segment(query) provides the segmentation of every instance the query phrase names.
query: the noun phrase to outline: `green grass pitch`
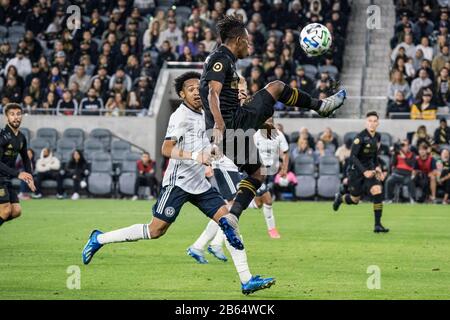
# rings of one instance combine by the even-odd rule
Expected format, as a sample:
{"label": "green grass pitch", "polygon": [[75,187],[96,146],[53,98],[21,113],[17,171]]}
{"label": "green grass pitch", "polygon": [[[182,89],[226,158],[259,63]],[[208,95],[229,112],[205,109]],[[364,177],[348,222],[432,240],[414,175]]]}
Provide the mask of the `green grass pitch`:
{"label": "green grass pitch", "polygon": [[[120,200],[87,200],[73,201],[42,200],[22,202],[23,217],[0,227],[0,300],[7,299],[242,299],[246,300],[271,299],[450,299],[450,211],[448,207],[433,205],[386,205],[383,223],[391,229],[391,233],[377,235],[372,232],[373,217],[370,204],[342,208],[338,214],[332,214],[330,203],[276,203],[274,207],[278,226],[282,236],[281,240],[272,240],[268,237],[262,211],[248,210],[241,219],[241,230],[244,236],[250,267],[253,273],[276,277],[278,283],[270,289],[258,292],[248,297],[241,294],[239,281],[232,262],[223,263],[208,255],[209,265],[197,265],[184,251],[198,236],[208,221],[196,208],[190,205],[185,206],[177,221],[162,239],[105,246],[96,256],[88,267],[81,264],[81,251],[91,230],[96,228],[104,231],[150,221],[151,203]],[[67,289],[68,266],[80,266],[81,289]],[[368,290],[368,266],[379,266],[381,273],[381,289]]]}

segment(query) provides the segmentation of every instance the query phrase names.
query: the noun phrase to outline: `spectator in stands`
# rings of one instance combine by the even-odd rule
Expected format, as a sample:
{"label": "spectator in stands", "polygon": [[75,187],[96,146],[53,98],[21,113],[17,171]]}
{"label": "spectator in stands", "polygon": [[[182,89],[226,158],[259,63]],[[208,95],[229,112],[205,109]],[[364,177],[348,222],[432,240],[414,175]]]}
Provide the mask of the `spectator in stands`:
{"label": "spectator in stands", "polygon": [[140,100],[140,96],[138,95],[137,95],[136,91],[130,91],[127,97],[127,99],[126,106],[128,110],[133,110],[133,112],[128,114],[130,114],[139,115],[136,111],[137,111],[141,110],[140,115],[141,115],[144,115],[147,110],[143,108],[142,104]]}
{"label": "spectator in stands", "polygon": [[442,117],[439,122],[439,127],[435,130],[434,135],[434,143],[438,145],[450,145],[450,127],[448,127],[446,118]]}
{"label": "spectator in stands", "polygon": [[405,115],[405,118],[409,118],[410,108],[409,104],[408,103],[405,99],[404,95],[402,91],[396,91],[395,94],[395,100],[393,101],[389,101],[388,103],[386,117],[388,118],[392,115],[398,113],[406,113],[409,115]]}
{"label": "spectator in stands", "polygon": [[424,69],[423,68],[419,70],[419,77],[413,80],[411,86],[411,92],[413,96],[414,99],[419,99],[418,95],[420,90],[423,88],[426,88],[431,86],[433,82],[432,81],[429,76],[428,72]]}
{"label": "spectator in stands", "polygon": [[443,187],[444,191],[443,205],[444,204],[448,204],[449,202],[450,186],[450,150],[444,148],[441,152],[441,158],[439,163],[440,171],[440,175],[438,181],[439,181],[439,185]]}
{"label": "spectator in stands", "polygon": [[391,73],[391,81],[389,85],[388,92],[388,98],[391,102],[395,100],[395,92],[398,91],[404,92],[403,93],[406,99],[408,99],[411,97],[411,92],[410,88],[408,84],[404,78],[404,75],[398,70],[393,70]]}
{"label": "spectator in stands", "polygon": [[158,39],[157,46],[159,49],[165,51],[164,48],[164,44],[167,40],[169,42],[171,51],[175,52],[176,48],[182,44],[183,42],[183,34],[181,30],[177,27],[176,20],[174,19],[168,19],[167,24],[168,24],[168,28],[161,32]]}
{"label": "spectator in stands", "polygon": [[[126,74],[123,67],[118,67],[115,73],[111,78],[109,82],[109,89],[112,90],[116,91],[117,88],[121,90],[123,92],[128,92],[131,90],[132,86],[132,80],[130,76]],[[116,83],[123,85],[123,86],[115,88]]]}
{"label": "spectator in stands", "polygon": [[112,95],[108,100],[105,107],[106,111],[105,115],[110,116],[114,116],[125,115],[126,106],[126,102],[121,92],[116,92],[112,94]]}
{"label": "spectator in stands", "polygon": [[422,98],[420,103],[414,104],[411,107],[411,111],[410,115],[412,120],[436,120],[437,108],[432,101],[432,91],[429,89],[423,91]]}
{"label": "spectator in stands", "polygon": [[69,88],[73,82],[77,82],[79,86],[79,90],[84,94],[89,88],[90,82],[90,78],[88,74],[86,74],[85,68],[83,65],[79,65],[75,67],[75,74],[71,75],[69,79]]}
{"label": "spectator in stands", "polygon": [[43,32],[45,31],[47,23],[48,23],[48,17],[43,13],[43,9],[41,5],[41,3],[37,3],[33,6],[32,13],[32,14],[27,16],[25,22],[25,26],[26,30],[33,30],[36,34],[37,35],[43,36]]}
{"label": "spectator in stands", "polygon": [[205,51],[208,52],[212,52],[217,46],[217,42],[215,39],[215,37],[211,29],[210,28],[206,28],[204,31],[204,39],[200,42],[203,43],[205,46]]}
{"label": "spectator in stands", "polygon": [[326,149],[325,146],[324,142],[322,140],[318,140],[316,143],[314,152],[313,153],[314,161],[316,165],[319,165],[320,161],[324,156],[328,156],[333,154],[333,153],[330,149]]}
{"label": "spectator in stands", "polygon": [[421,39],[426,38],[428,41],[428,37],[433,33],[434,29],[434,24],[430,21],[429,21],[427,16],[425,12],[421,12],[419,16],[418,21],[414,24],[413,29],[414,37],[417,39]]}
{"label": "spectator in stands", "polygon": [[449,47],[447,43],[444,46],[440,48],[440,52],[437,56],[436,55],[432,61],[432,68],[435,74],[439,74],[442,69],[446,65],[444,64],[450,61]]}
{"label": "spectator in stands", "polygon": [[29,59],[25,56],[25,53],[23,49],[18,49],[15,56],[16,57],[9,60],[5,67],[5,75],[7,75],[7,72],[9,68],[9,66],[14,66],[17,70],[18,75],[24,79],[31,73],[31,63]]}
{"label": "spectator in stands", "polygon": [[160,35],[160,28],[159,23],[160,22],[156,21],[154,23],[150,23],[148,29],[144,32],[143,39],[143,46],[144,50],[152,50],[157,51],[159,50],[158,45],[158,43]]}
{"label": "spectator in stands", "polygon": [[56,109],[56,113],[59,115],[63,114],[66,115],[76,115],[78,111],[78,104],[76,100],[72,97],[72,93],[68,90],[65,90],[62,96],[62,99],[58,101],[58,103]]}
{"label": "spectator in stands", "polygon": [[73,180],[73,190],[74,192],[71,197],[72,200],[78,200],[80,197],[79,192],[87,186],[85,179],[89,175],[87,162],[85,159],[81,150],[74,150],[69,161],[66,165],[64,170],[60,171],[57,177],[58,189],[58,194],[63,195],[64,191],[63,185],[64,179],[69,179]]}
{"label": "spectator in stands", "polygon": [[230,16],[234,16],[238,17],[246,24],[248,20],[247,14],[245,10],[241,8],[241,5],[240,0],[232,0],[231,5],[231,7],[226,11],[226,15]]}
{"label": "spectator in stands", "polygon": [[178,61],[183,62],[193,62],[195,61],[195,57],[193,55],[189,46],[184,46],[183,49],[183,53],[179,55]]}
{"label": "spectator in stands", "polygon": [[79,104],[85,95],[85,93],[81,92],[79,89],[79,84],[75,81],[69,85],[69,89],[71,93],[73,98],[77,101],[78,105],[80,105]]}
{"label": "spectator in stands", "polygon": [[320,99],[319,95],[323,93],[327,98],[329,96],[331,92],[330,87],[330,83],[327,81],[323,80],[319,80],[317,86],[312,92],[311,96],[314,98]]}
{"label": "spectator in stands", "polygon": [[388,178],[386,182],[387,193],[386,194],[387,198],[387,202],[392,203],[394,196],[394,191],[397,186],[407,185],[408,189],[409,197],[409,202],[414,203],[415,194],[415,190],[413,180],[413,172],[415,164],[415,157],[410,149],[408,140],[403,140],[401,144],[397,147],[395,147],[394,154],[391,162],[392,164],[392,174]]}
{"label": "spectator in stands", "polygon": [[87,96],[81,100],[80,106],[79,109],[79,114],[82,115],[101,115],[101,112],[104,108],[102,98],[98,97],[96,90],[94,88],[90,88],[87,93]]}
{"label": "spectator in stands", "polygon": [[140,66],[139,65],[139,61],[137,57],[134,55],[132,54],[128,56],[126,65],[124,70],[127,75],[129,75],[132,81],[133,83],[134,81],[134,80],[140,76],[141,70]]}
{"label": "spectator in stands", "polygon": [[152,199],[157,196],[158,190],[157,192],[157,187],[158,183],[155,175],[156,163],[155,161],[151,159],[149,152],[144,152],[141,157],[141,159],[137,161],[137,166],[138,176],[136,180],[135,190],[135,194],[131,200],[138,200],[138,195],[139,187],[141,186],[150,187],[150,194],[149,199]]}
{"label": "spectator in stands", "polygon": [[297,66],[295,76],[293,77],[297,82],[298,88],[306,92],[311,93],[313,89],[314,85],[313,80],[306,75],[305,72],[304,67],[300,66]]}
{"label": "spectator in stands", "polygon": [[433,143],[432,137],[427,133],[427,129],[426,126],[422,125],[421,124],[411,138],[411,143],[412,147],[415,152],[419,152],[418,151],[420,145],[425,143],[427,146],[431,146]]}
{"label": "spectator in stands", "polygon": [[291,154],[290,158],[294,160],[297,157],[300,155],[308,155],[312,156],[313,154],[313,150],[309,147],[307,139],[301,138],[299,138],[297,142],[297,147],[291,150]]}
{"label": "spectator in stands", "polygon": [[313,137],[309,132],[309,131],[306,127],[302,127],[299,132],[300,134],[300,138],[306,139],[308,143],[308,145],[312,150],[315,146],[315,142]]}
{"label": "spectator in stands", "polygon": [[335,137],[331,128],[330,127],[326,127],[324,131],[319,138],[324,144],[326,149],[329,149],[333,151],[333,152],[337,150],[338,146],[338,142],[336,137]]}
{"label": "spectator in stands", "polygon": [[432,202],[436,202],[437,178],[438,175],[436,165],[436,160],[432,157],[431,152],[430,146],[423,142],[419,147],[419,154],[416,158],[414,175],[414,179],[415,187],[421,189],[422,193],[421,197],[417,200],[422,203],[428,199]]}
{"label": "spectator in stands", "polygon": [[41,108],[45,109],[44,114],[54,114],[55,111],[57,107],[58,101],[58,99],[55,93],[53,92],[48,92],[46,98],[42,103]]}
{"label": "spectator in stands", "polygon": [[20,86],[17,86],[17,78],[13,77],[14,76],[9,76],[7,79],[6,84],[3,89],[3,93],[2,97],[3,97],[7,98],[9,102],[21,103],[22,99],[22,94]]}
{"label": "spectator in stands", "polygon": [[335,157],[337,157],[340,163],[341,167],[341,171],[345,168],[346,164],[346,163],[350,157],[351,153],[351,146],[353,142],[351,139],[347,139],[343,145],[338,148],[337,149],[335,153]]}
{"label": "spectator in stands", "polygon": [[[52,151],[48,148],[44,148],[41,152],[40,157],[36,162],[36,168],[35,181],[36,191],[32,198],[38,199],[42,197],[42,182],[45,180],[58,180],[59,172],[61,164],[59,159],[53,155]],[[63,194],[59,192],[62,190],[58,190],[57,197],[59,199],[63,198]]]}
{"label": "spectator in stands", "polygon": [[161,51],[158,57],[158,65],[160,69],[162,67],[164,62],[167,61],[176,61],[176,57],[174,53],[172,52],[172,48],[170,42],[168,41],[164,41],[161,48]]}
{"label": "spectator in stands", "polygon": [[421,38],[421,42],[420,45],[416,46],[416,51],[421,50],[423,53],[423,57],[428,60],[432,61],[433,59],[433,53],[434,55],[433,49],[429,44],[429,38],[425,36]]}
{"label": "spectator in stands", "polygon": [[397,46],[392,53],[391,58],[392,61],[395,61],[400,52],[400,48],[403,48],[407,57],[414,57],[416,49],[416,47],[414,44],[413,36],[410,34],[406,34],[404,37],[404,41],[397,45]]}
{"label": "spectator in stands", "polygon": [[450,104],[450,89],[449,74],[449,70],[445,67],[440,70],[440,71],[439,75],[436,80],[436,90],[438,107],[440,112],[444,113],[448,113]]}

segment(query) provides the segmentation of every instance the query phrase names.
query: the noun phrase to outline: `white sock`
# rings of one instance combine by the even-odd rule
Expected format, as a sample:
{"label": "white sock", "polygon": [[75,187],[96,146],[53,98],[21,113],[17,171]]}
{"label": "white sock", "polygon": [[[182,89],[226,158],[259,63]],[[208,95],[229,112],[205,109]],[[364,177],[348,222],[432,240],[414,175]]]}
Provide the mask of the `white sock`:
{"label": "white sock", "polygon": [[249,205],[248,208],[251,209],[258,209],[258,205],[257,207],[255,200],[253,199]]}
{"label": "white sock", "polygon": [[129,227],[124,228],[116,230],[99,235],[98,235],[97,239],[100,244],[104,244],[120,242],[136,241],[144,239],[151,239],[148,230],[148,224],[136,224]]}
{"label": "white sock", "polygon": [[207,243],[212,240],[215,236],[219,228],[218,224],[214,221],[210,220],[205,229],[198,239],[195,242],[192,246],[195,249],[203,251]]}
{"label": "white sock", "polygon": [[216,233],[215,237],[213,239],[210,243],[211,246],[218,247],[222,247],[224,243],[225,239],[225,234],[224,236],[222,229],[221,231],[220,227]]}
{"label": "white sock", "polygon": [[[250,272],[249,267],[247,262],[247,258],[245,249],[243,250],[238,250],[232,247],[227,240],[225,240],[225,244],[232,258],[234,264],[239,276],[241,283],[246,283],[251,279],[252,275]],[[241,238],[242,240],[242,235]]]}
{"label": "white sock", "polygon": [[268,205],[264,204],[263,207],[263,211],[267,226],[268,230],[275,228],[275,218],[273,214],[273,209],[272,205]]}

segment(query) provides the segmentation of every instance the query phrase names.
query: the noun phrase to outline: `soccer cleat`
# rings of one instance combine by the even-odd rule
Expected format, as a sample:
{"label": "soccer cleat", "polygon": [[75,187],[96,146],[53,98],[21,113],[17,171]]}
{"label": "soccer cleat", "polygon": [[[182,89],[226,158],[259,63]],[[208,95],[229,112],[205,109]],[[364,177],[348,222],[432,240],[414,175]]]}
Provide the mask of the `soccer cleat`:
{"label": "soccer cleat", "polygon": [[239,236],[238,223],[237,217],[231,214],[229,214],[219,219],[219,225],[226,237],[231,246],[238,250],[243,250],[244,246]]}
{"label": "soccer cleat", "polygon": [[243,294],[248,295],[260,290],[267,289],[271,287],[277,281],[273,278],[262,278],[259,276],[253,276],[249,281],[241,286]]}
{"label": "soccer cleat", "polygon": [[193,258],[200,264],[208,264],[208,262],[205,258],[203,252],[200,250],[189,247],[187,250],[187,254]]}
{"label": "soccer cleat", "polygon": [[317,112],[320,116],[325,117],[329,117],[338,109],[342,107],[347,96],[347,93],[345,89],[341,90],[335,94],[323,100],[321,105],[318,111]]}
{"label": "soccer cleat", "polygon": [[336,213],[338,211],[340,207],[343,202],[342,199],[342,195],[340,193],[336,193],[335,196],[333,204],[333,209]]}
{"label": "soccer cleat", "polygon": [[381,225],[376,225],[374,229],[374,233],[388,233],[389,231],[389,229],[384,227]]}
{"label": "soccer cleat", "polygon": [[104,233],[98,230],[93,230],[82,252],[82,258],[83,262],[85,265],[89,264],[92,259],[94,255],[103,245],[98,242],[97,240],[97,236]]}
{"label": "soccer cleat", "polygon": [[218,259],[224,262],[228,262],[226,261],[228,260],[223,251],[221,247],[215,246],[213,246],[209,245],[207,251],[208,249],[208,252]]}
{"label": "soccer cleat", "polygon": [[277,229],[275,228],[273,228],[269,230],[268,231],[269,236],[273,239],[277,239],[281,238],[281,237]]}

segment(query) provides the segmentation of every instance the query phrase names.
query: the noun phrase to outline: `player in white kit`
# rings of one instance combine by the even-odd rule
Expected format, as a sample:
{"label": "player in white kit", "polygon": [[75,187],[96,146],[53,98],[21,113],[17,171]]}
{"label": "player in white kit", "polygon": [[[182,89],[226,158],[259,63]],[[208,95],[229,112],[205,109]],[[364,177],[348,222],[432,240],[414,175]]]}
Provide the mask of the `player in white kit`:
{"label": "player in white kit", "polygon": [[247,259],[237,226],[229,217],[229,211],[224,200],[217,190],[213,188],[205,177],[205,170],[204,165],[210,165],[212,157],[211,145],[206,134],[205,117],[199,93],[200,81],[200,74],[195,72],[188,72],[175,79],[175,89],[183,102],[175,112],[171,115],[162,149],[162,154],[170,159],[162,184],[163,188],[153,209],[153,218],[150,224],[138,224],[125,228],[105,233],[94,229],[82,253],[83,264],[89,264],[96,252],[105,244],[152,239],[156,239],[164,235],[171,225],[176,219],[182,207],[188,201],[196,206],[222,229],[228,241],[226,242],[236,266],[242,285],[241,289],[245,295],[269,287],[275,283],[275,279],[252,276],[248,268]]}

